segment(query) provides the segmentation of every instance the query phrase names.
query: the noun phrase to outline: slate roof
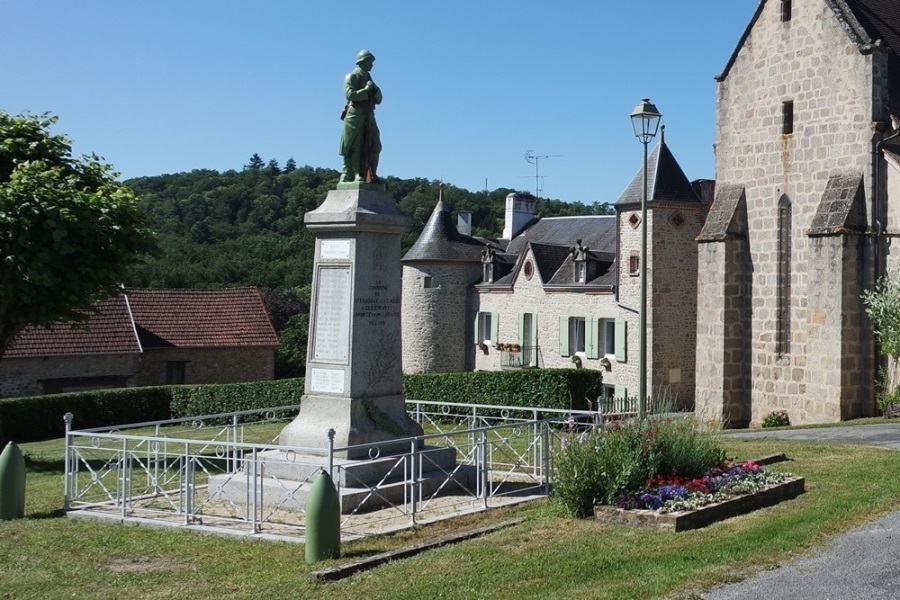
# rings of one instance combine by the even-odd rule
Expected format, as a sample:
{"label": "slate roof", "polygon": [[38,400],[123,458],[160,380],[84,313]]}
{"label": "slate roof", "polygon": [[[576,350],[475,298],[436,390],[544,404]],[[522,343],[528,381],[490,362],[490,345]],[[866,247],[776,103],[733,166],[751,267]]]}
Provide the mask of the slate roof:
{"label": "slate roof", "polygon": [[521,254],[529,242],[534,243],[565,247],[567,252],[573,247],[576,241],[580,239],[584,245],[595,251],[616,252],[616,217],[608,215],[598,216],[590,216],[560,217],[548,217],[538,220],[512,240],[507,247],[507,253],[516,254]]}
{"label": "slate roof", "polygon": [[402,261],[419,261],[436,260],[458,262],[481,262],[481,252],[487,245],[484,241],[459,233],[452,221],[450,212],[446,208],[441,198],[436,206],[418,239],[404,256]]}
{"label": "slate roof", "polygon": [[98,314],[91,315],[86,325],[54,324],[49,328],[29,327],[22,331],[5,353],[3,358],[18,358],[67,355],[140,353],[147,348],[170,347],[222,347],[277,346],[278,338],[257,288],[235,288],[219,290],[134,289],[102,303]]}
{"label": "slate roof", "polygon": [[[595,277],[586,282],[587,285],[616,285],[616,258],[614,253],[604,252],[594,252],[592,251],[588,253],[593,261],[597,264],[598,272]],[[574,259],[570,251],[566,259],[559,266],[556,272],[548,283],[551,285],[583,285],[576,282],[575,278]]]}
{"label": "slate roof", "polygon": [[[676,202],[690,204],[702,204],[703,202],[690,182],[665,142],[664,130],[660,141],[648,157],[647,171],[648,185],[648,204],[655,202]],[[616,206],[641,205],[643,192],[643,168],[641,168],[616,202]]]}
{"label": "slate roof", "polygon": [[54,324],[48,328],[36,327],[27,327],[21,331],[14,342],[5,352],[4,358],[18,358],[67,355],[130,354],[139,354],[142,350],[129,308],[128,302],[125,296],[119,296],[107,300],[100,305],[100,312],[91,315],[86,324],[74,325],[69,323],[61,324]]}
{"label": "slate roof", "polygon": [[211,347],[274,346],[278,345],[278,338],[264,305],[260,292],[255,288],[234,288],[217,290],[134,289],[127,292],[143,347]]}

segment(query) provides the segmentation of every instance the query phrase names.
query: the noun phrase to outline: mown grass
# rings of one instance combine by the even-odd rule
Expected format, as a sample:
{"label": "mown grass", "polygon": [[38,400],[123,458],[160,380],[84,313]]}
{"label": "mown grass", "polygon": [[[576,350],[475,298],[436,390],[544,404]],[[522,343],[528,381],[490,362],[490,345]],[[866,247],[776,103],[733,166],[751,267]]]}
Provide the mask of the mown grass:
{"label": "mown grass", "polygon": [[757,570],[781,564],[840,533],[900,507],[900,463],[894,450],[771,440],[729,440],[726,436],[723,442],[730,456],[744,459],[782,451],[794,460],[774,467],[807,477],[807,493],[792,501],[696,531],[675,534],[567,518],[551,500],[343,545],[345,561],[519,516],[526,522],[482,537],[405,559],[336,583],[314,584],[307,581],[308,572],[340,561],[306,565],[303,545],[201,535],[180,531],[114,525],[59,516],[62,492],[62,443],[58,441],[22,445],[29,458],[25,519],[0,523],[0,598],[190,598],[194,599],[269,598],[413,599],[430,598],[676,598],[738,579]]}

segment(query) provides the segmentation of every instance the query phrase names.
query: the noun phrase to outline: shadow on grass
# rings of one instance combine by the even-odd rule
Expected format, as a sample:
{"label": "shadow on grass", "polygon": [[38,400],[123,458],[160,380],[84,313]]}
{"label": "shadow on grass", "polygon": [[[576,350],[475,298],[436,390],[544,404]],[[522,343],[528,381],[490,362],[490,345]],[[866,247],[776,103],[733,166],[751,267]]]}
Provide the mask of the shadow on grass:
{"label": "shadow on grass", "polygon": [[65,463],[63,459],[50,459],[36,458],[26,454],[24,457],[26,468],[29,472],[42,473],[57,473],[61,475],[64,473]]}
{"label": "shadow on grass", "polygon": [[54,519],[58,518],[65,517],[66,513],[64,509],[59,508],[49,511],[37,512],[28,514],[26,518],[35,520],[48,519]]}

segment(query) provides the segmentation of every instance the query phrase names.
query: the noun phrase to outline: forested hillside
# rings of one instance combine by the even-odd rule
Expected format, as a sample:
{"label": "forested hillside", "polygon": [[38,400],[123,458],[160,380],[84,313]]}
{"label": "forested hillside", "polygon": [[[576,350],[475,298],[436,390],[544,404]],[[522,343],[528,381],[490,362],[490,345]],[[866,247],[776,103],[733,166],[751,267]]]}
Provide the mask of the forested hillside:
{"label": "forested hillside", "polygon": [[[339,179],[338,170],[299,166],[290,158],[282,168],[274,158],[267,163],[255,153],[241,171],[195,170],[191,172],[132,179],[125,182],[140,195],[142,208],[152,215],[163,255],[133,270],[128,287],[205,288],[257,286],[266,290],[266,298],[284,346],[279,353],[278,374],[284,376],[302,373],[305,362],[306,327],[315,237],[303,226],[303,214],[319,205]],[[513,190],[502,188],[489,192],[474,192],[444,184],[444,202],[454,211],[471,211],[474,236],[498,237],[502,231],[505,196]],[[422,179],[386,178],[386,186],[410,221],[412,229],[401,238],[404,252],[414,243],[437,202],[441,182]],[[538,217],[609,213],[609,205],[573,203],[539,199],[537,206]]]}

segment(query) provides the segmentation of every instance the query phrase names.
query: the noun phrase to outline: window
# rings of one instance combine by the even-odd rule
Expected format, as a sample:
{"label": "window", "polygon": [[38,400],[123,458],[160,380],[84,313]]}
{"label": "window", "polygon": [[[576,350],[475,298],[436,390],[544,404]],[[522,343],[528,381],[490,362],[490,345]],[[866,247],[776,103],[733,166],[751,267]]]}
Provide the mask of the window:
{"label": "window", "polygon": [[429,276],[425,276],[424,278],[423,276],[423,288],[428,289],[435,288],[436,286],[434,284],[433,277]]}
{"label": "window", "polygon": [[628,274],[631,276],[639,276],[640,272],[640,255],[638,251],[632,251],[629,257],[628,267],[629,269]]}
{"label": "window", "polygon": [[789,135],[793,133],[794,129],[794,106],[793,101],[785,101],[782,105],[782,112],[783,122],[782,133],[785,135]]}
{"label": "window", "polygon": [[182,361],[170,361],[165,363],[165,384],[168,385],[184,384],[186,380],[185,380],[186,362]]}
{"label": "window", "polygon": [[585,317],[569,317],[569,353],[572,355],[585,352]]}
{"label": "window", "polygon": [[534,274],[534,267],[533,263],[529,260],[524,265],[524,273],[526,280],[531,280]]}
{"label": "window", "polygon": [[781,5],[781,22],[787,22],[791,20],[792,14],[792,0],[782,0]]}
{"label": "window", "polygon": [[778,207],[777,300],[777,353],[780,358],[790,354],[791,348],[791,241],[792,210],[791,203],[787,196],[783,195],[779,200]]}
{"label": "window", "polygon": [[494,275],[494,268],[493,263],[484,263],[483,268],[483,282],[488,283],[493,283]]}
{"label": "window", "polygon": [[483,342],[490,343],[497,340],[492,340],[493,324],[493,317],[492,313],[486,312],[481,312],[479,315],[479,320],[478,339]]}
{"label": "window", "polygon": [[615,340],[615,329],[616,327],[615,320],[609,319],[604,319],[600,321],[600,334],[601,338],[600,343],[601,356],[611,355],[615,355],[616,351]]}
{"label": "window", "polygon": [[586,283],[586,261],[575,261],[575,281],[578,283]]}

